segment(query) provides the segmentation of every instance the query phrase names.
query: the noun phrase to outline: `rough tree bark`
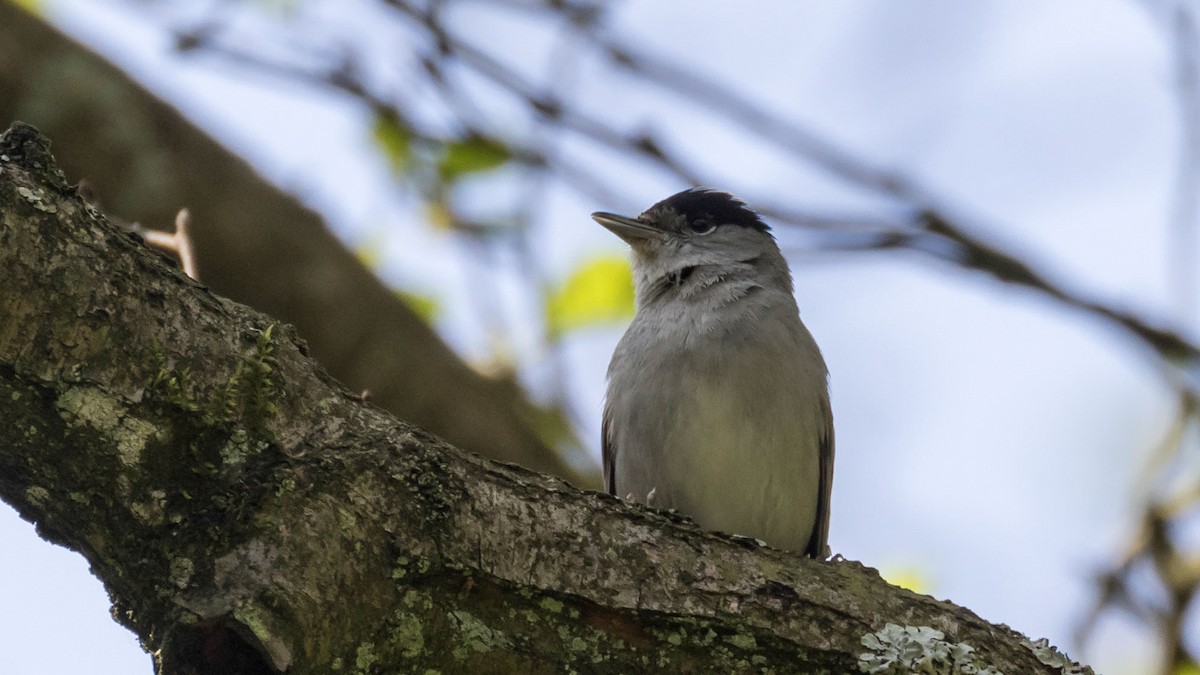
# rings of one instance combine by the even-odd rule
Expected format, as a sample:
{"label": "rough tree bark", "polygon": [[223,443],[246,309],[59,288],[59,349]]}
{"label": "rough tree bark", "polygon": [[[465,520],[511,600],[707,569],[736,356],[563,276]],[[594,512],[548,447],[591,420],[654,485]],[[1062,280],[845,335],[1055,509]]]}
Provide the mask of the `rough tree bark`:
{"label": "rough tree bark", "polygon": [[12,3],[0,0],[0,130],[16,118],[34,124],[61,144],[61,165],[71,176],[86,179],[94,196],[113,214],[148,227],[170,227],[179,208],[189,207],[193,215],[192,234],[202,279],[217,292],[295,325],[327,369],[350,387],[370,390],[375,403],[473,452],[555,474],[582,486],[599,486],[598,471],[577,472],[533,431],[539,414],[512,382],[486,379],[464,364],[416,314],[378,281],[326,228],[320,216],[263,179],[248,165],[112,65]]}
{"label": "rough tree bark", "polygon": [[910,672],[1084,673],[1051,648],[981,619],[968,610],[888,585],[872,569],[847,561],[819,562],[759,546],[752,541],[701,531],[684,519],[570,487],[557,479],[468,455],[358,399],[320,370],[290,327],[207,291],[80,200],[55,167],[46,140],[29,126],[15,125],[0,138],[0,458],[0,495],[51,540],[82,553],[113,596],[115,618],[137,633],[163,673],[496,672]]}

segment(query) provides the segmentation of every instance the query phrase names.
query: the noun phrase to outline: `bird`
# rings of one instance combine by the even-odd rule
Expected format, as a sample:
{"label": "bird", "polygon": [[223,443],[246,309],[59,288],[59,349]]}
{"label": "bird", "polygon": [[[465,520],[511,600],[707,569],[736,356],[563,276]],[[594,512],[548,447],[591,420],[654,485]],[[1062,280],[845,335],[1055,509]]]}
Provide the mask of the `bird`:
{"label": "bird", "polygon": [[757,539],[771,546],[822,559],[829,557],[828,539],[834,455],[834,434],[827,367],[815,339],[799,318],[790,269],[764,219],[745,202],[727,192],[696,186],[663,199],[634,218],[606,212],[594,212],[591,218],[625,241],[631,250],[635,298],[635,316],[616,346],[609,366],[601,435],[605,489],[609,494],[687,515],[704,528]]}

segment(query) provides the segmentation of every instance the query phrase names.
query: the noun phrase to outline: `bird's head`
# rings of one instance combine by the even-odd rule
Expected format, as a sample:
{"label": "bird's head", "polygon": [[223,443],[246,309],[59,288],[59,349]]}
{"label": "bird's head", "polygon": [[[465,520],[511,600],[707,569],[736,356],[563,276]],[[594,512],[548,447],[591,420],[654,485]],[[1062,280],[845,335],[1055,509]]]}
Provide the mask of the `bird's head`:
{"label": "bird's head", "polygon": [[673,195],[653,205],[635,218],[604,212],[592,213],[593,219],[623,239],[633,249],[635,274],[639,284],[652,283],[663,277],[687,275],[700,267],[720,276],[738,272],[749,274],[776,276],[790,291],[790,275],[769,228],[759,215],[743,201],[728,193],[707,188],[692,188]]}

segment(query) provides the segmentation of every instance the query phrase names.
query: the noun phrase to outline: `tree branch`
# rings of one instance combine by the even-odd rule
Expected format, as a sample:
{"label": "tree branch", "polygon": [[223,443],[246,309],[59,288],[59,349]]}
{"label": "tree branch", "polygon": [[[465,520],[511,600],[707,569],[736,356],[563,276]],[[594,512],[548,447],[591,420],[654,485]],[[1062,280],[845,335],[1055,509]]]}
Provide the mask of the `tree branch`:
{"label": "tree branch", "polygon": [[811,561],[737,538],[701,531],[684,519],[575,489],[554,478],[466,455],[346,392],[313,362],[291,328],[207,291],[79,199],[55,167],[45,139],[29,126],[15,125],[0,138],[0,411],[0,494],[49,539],[83,553],[113,596],[115,616],[139,635],[163,672],[394,672],[422,667],[464,672],[644,671],[799,672],[904,672],[919,657],[933,664],[1026,673],[1081,672],[1056,652],[951,604],[892,587],[859,563]]}

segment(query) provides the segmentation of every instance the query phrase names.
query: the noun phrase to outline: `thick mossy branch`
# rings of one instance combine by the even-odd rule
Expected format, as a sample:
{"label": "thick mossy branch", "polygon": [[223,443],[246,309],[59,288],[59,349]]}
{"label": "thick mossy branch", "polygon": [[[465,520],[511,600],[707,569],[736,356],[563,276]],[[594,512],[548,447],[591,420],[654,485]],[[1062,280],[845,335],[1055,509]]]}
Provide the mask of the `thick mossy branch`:
{"label": "thick mossy branch", "polygon": [[555,479],[466,455],[343,391],[309,357],[291,328],[210,293],[77,199],[58,174],[43,138],[27,126],[14,126],[0,141],[0,411],[0,495],[51,540],[81,551],[113,596],[117,617],[137,633],[165,672],[565,672],[901,672],[911,666],[1024,673],[1074,672],[1060,654],[956,606],[887,585],[873,570],[851,562],[817,562],[696,528],[683,518],[636,507],[599,493],[576,490]]}

